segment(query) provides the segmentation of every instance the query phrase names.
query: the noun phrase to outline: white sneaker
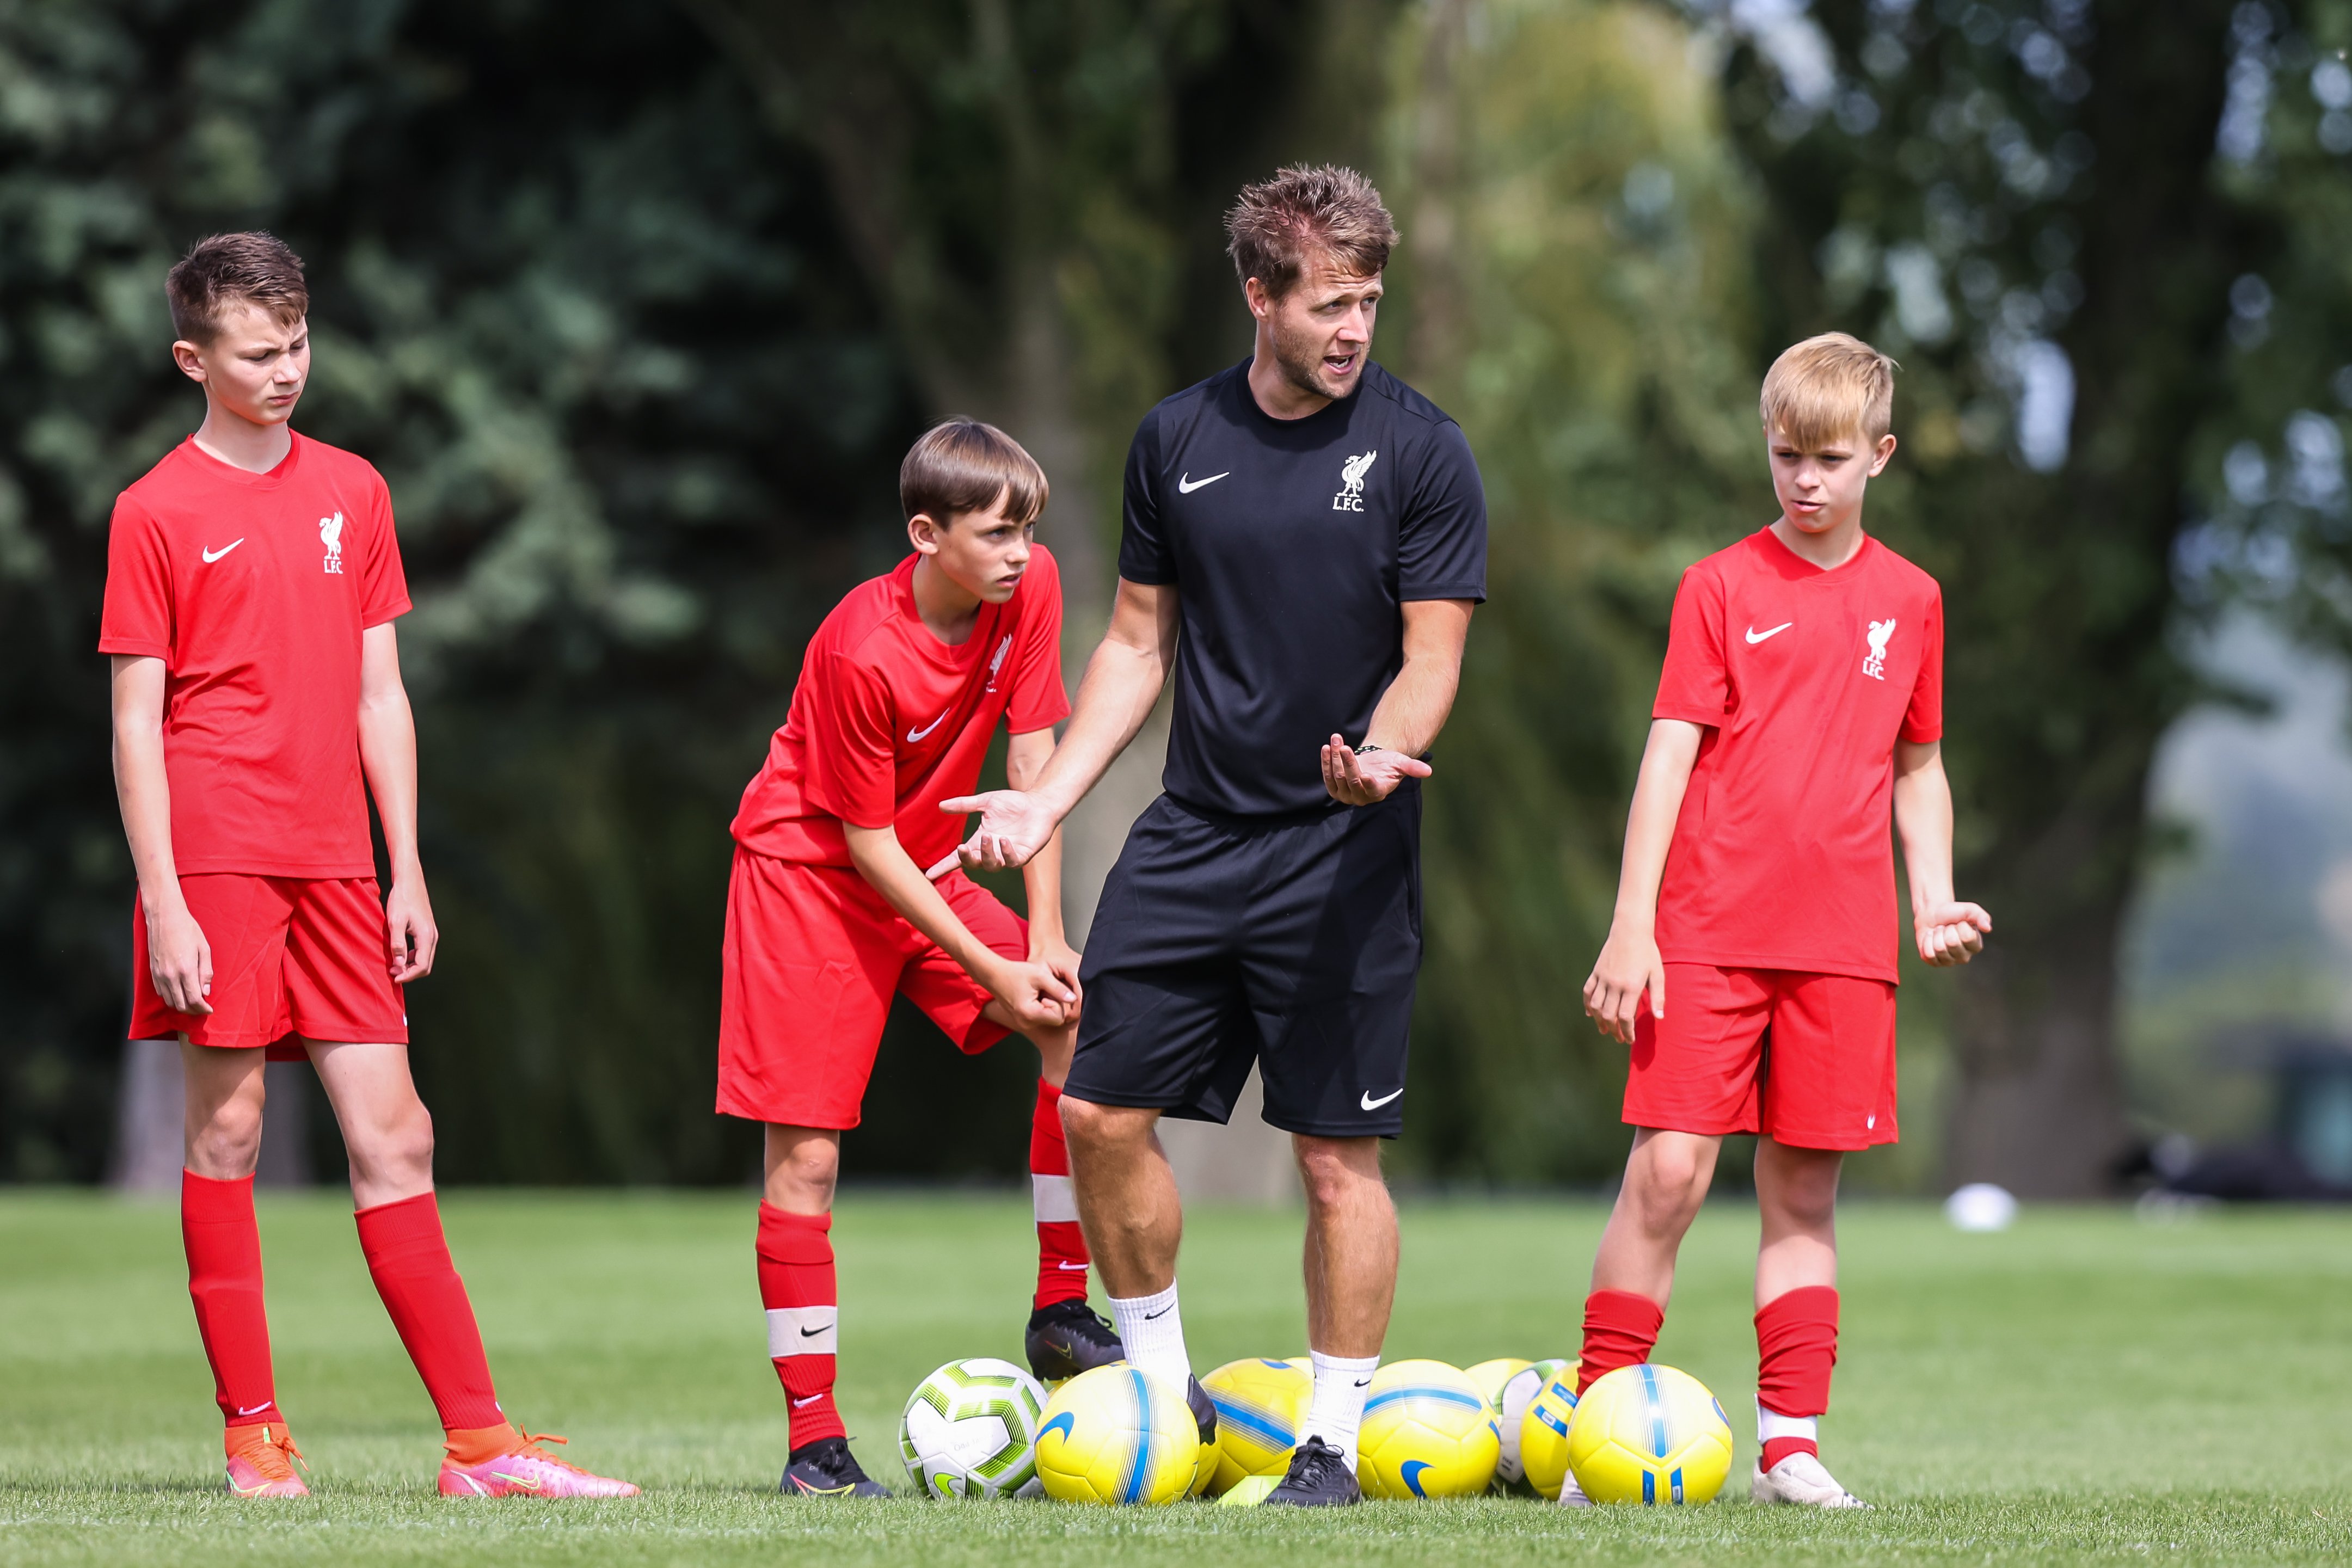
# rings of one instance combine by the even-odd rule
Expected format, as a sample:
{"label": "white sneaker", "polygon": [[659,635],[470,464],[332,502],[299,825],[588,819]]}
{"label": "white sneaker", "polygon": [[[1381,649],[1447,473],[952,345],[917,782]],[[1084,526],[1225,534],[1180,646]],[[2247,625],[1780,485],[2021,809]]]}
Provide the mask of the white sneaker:
{"label": "white sneaker", "polygon": [[1567,1508],[1591,1508],[1594,1506],[1583,1491],[1571,1469],[1564,1475],[1560,1492],[1557,1501],[1559,1506]]}
{"label": "white sneaker", "polygon": [[1788,1504],[1824,1508],[1868,1508],[1872,1506],[1845,1490],[1813,1455],[1801,1451],[1787,1456],[1769,1472],[1757,1469],[1751,1481],[1751,1500],[1759,1504]]}

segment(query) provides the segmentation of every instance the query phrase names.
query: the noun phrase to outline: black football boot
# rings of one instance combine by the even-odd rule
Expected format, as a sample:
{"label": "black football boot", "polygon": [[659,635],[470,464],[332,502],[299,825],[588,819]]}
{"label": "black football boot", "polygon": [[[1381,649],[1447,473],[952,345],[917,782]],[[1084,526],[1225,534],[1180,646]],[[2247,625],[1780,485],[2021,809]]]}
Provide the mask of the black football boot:
{"label": "black football boot", "polygon": [[1195,1418],[1201,1445],[1206,1448],[1214,1445],[1217,1437],[1217,1416],[1215,1406],[1196,1376],[1188,1375],[1186,1393],[1187,1406]]}
{"label": "black football boot", "polygon": [[1112,1364],[1124,1359],[1123,1344],[1110,1324],[1079,1299],[1057,1302],[1034,1311],[1025,1332],[1025,1350],[1033,1373],[1042,1382],[1050,1385],[1097,1367]]}
{"label": "black football boot", "polygon": [[851,1454],[845,1437],[833,1437],[812,1441],[792,1451],[779,1488],[787,1496],[835,1499],[871,1499],[889,1497],[888,1490],[866,1476]]}
{"label": "black football boot", "polygon": [[1363,1497],[1358,1480],[1340,1450],[1310,1435],[1295,1451],[1286,1478],[1265,1498],[1265,1506],[1343,1506],[1360,1503]]}

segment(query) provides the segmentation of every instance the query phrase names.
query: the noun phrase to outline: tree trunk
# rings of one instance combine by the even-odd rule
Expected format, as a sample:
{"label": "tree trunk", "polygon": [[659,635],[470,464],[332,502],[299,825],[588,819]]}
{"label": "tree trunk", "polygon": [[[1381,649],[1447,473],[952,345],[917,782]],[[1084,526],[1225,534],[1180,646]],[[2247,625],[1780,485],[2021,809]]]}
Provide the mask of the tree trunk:
{"label": "tree trunk", "polygon": [[2147,779],[2158,740],[2192,699],[2193,684],[2167,644],[2179,608],[2170,564],[2190,492],[2190,439],[2221,394],[2230,280],[2258,262],[2260,240],[2215,180],[2212,152],[2224,89],[2231,0],[2181,0],[2154,26],[2136,0],[2100,4],[2084,125],[2096,150],[2092,196],[2078,207],[2084,305],[2062,337],[2078,387],[2069,465],[2056,486],[2018,474],[1969,492],[1975,514],[1937,517],[1937,531],[1969,540],[1966,573],[1948,588],[1958,751],[1969,816],[1961,831],[1984,846],[1961,862],[1960,895],[1987,904],[1997,924],[1988,954],[1961,973],[1952,1033],[1959,1073],[1947,1155],[1952,1180],[1991,1180],[2034,1198],[2086,1198],[2112,1192],[2129,1135],[2114,1028],[2117,941],[2144,856]]}

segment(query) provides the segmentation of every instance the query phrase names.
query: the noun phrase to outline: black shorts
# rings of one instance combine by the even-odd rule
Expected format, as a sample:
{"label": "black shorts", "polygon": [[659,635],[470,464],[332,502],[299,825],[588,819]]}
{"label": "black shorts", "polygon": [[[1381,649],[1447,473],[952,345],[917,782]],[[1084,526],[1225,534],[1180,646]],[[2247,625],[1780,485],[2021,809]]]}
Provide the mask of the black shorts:
{"label": "black shorts", "polygon": [[1254,1061],[1261,1065],[1265,1121],[1284,1131],[1323,1136],[1396,1135],[1402,1129],[1410,1017],[1423,947],[1418,845],[1421,806],[1418,784],[1408,783],[1381,804],[1272,822],[1206,818],[1163,795],[1136,822],[1103,889],[1081,966],[1086,1001],[1065,1094],[1095,1103],[1159,1109],[1180,1118],[1227,1122]]}

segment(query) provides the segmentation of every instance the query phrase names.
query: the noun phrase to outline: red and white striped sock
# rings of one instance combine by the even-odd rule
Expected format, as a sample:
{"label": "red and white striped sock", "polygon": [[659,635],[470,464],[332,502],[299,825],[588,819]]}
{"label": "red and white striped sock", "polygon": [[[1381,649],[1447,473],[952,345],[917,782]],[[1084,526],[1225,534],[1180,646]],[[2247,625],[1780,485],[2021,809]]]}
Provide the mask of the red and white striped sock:
{"label": "red and white striped sock", "polygon": [[1038,1282],[1032,1304],[1040,1309],[1068,1300],[1083,1301],[1087,1297],[1090,1258],[1077,1218],[1070,1177],[1067,1148],[1058,1109],[1062,1091],[1040,1078],[1033,1119],[1029,1157],[1039,1256]]}
{"label": "red and white striped sock", "polygon": [[813,1441],[846,1435],[834,1399],[837,1345],[837,1290],[834,1254],[829,1239],[831,1216],[793,1214],[763,1202],[760,1207],[756,1250],[760,1289],[766,1319],[770,1355],[790,1405],[790,1445],[794,1451]]}
{"label": "red and white striped sock", "polygon": [[1804,1287],[1783,1293],[1758,1310],[1754,1317],[1759,1353],[1758,1400],[1759,1469],[1768,1471],[1793,1453],[1818,1454],[1818,1419],[1826,1410],[1837,1350],[1839,1296],[1833,1287]]}

